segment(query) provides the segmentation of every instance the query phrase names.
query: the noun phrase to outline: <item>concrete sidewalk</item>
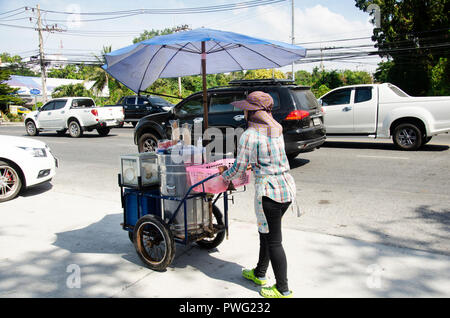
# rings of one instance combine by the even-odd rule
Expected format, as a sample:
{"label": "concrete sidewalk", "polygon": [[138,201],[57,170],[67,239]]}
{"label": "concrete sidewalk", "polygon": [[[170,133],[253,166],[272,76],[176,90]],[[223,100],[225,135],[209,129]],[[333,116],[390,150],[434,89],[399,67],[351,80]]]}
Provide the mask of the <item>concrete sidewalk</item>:
{"label": "concrete sidewalk", "polygon": [[[177,252],[173,264],[163,273],[152,271],[143,266],[125,232],[121,229],[122,215],[118,194],[104,195],[97,197],[66,192],[49,186],[29,192],[24,196],[0,205],[1,224],[0,229],[0,297],[232,297],[260,297],[258,293],[259,288],[241,277],[241,270],[255,265],[258,255],[258,235],[255,223],[230,220],[230,236],[216,249],[209,251],[202,250],[194,245],[187,247],[177,244]],[[287,254],[289,284],[296,297],[450,297],[450,256],[363,242],[355,240],[285,228],[283,233],[284,245]],[[239,213],[240,205],[230,206],[230,214]],[[270,283],[275,283],[271,269],[268,275]],[[239,200],[249,202],[251,197],[247,194]]]}

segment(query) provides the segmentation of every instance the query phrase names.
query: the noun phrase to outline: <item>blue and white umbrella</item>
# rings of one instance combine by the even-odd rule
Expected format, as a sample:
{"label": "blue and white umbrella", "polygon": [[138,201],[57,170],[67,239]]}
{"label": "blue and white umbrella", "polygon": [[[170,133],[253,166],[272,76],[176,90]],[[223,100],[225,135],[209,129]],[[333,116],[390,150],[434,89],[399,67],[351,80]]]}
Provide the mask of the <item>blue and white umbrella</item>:
{"label": "blue and white umbrella", "polygon": [[212,74],[236,71],[269,68],[278,68],[292,63],[306,56],[305,48],[282,42],[257,38],[231,32],[221,31],[203,28],[194,30],[159,36],[128,46],[106,54],[106,64],[102,66],[108,73],[136,93],[144,91],[155,81],[159,78],[168,78],[202,74],[203,80],[205,128],[207,124],[206,83],[206,74]]}

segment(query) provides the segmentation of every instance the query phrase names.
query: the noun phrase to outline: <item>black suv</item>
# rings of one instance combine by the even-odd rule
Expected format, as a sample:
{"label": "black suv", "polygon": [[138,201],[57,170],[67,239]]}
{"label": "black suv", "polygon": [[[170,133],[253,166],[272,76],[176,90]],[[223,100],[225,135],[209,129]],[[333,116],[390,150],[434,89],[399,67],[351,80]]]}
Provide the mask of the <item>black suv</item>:
{"label": "black suv", "polygon": [[170,111],[173,105],[164,99],[158,96],[152,95],[133,95],[123,97],[117,102],[116,106],[123,106],[125,118],[124,117],[124,122],[128,122],[133,124],[134,127],[140,119],[150,114]]}
{"label": "black suv", "polygon": [[[315,96],[308,87],[294,85],[293,81],[285,80],[267,79],[269,80],[237,80],[229,82],[229,86],[208,89],[208,127],[215,127],[221,129],[229,127],[236,128],[245,128],[246,122],[243,115],[243,111],[233,107],[231,102],[243,99],[250,93],[254,91],[262,91],[272,95],[274,102],[272,113],[275,119],[282,125],[285,143],[285,149],[289,159],[293,159],[300,153],[314,150],[325,142],[325,128],[323,124],[323,114]],[[140,152],[153,151],[157,145],[157,140],[164,139],[170,139],[170,121],[178,119],[181,125],[185,123],[193,124],[194,120],[203,118],[203,96],[201,91],[186,98],[175,106],[170,112],[149,115],[141,119],[135,128],[134,141]]]}

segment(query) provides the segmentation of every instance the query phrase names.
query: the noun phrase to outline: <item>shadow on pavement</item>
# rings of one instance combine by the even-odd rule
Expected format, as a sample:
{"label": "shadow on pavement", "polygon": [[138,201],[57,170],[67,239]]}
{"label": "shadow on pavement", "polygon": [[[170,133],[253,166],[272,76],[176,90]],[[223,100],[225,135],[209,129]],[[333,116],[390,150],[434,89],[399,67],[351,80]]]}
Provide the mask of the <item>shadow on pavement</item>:
{"label": "shadow on pavement", "polygon": [[[57,237],[53,245],[66,250],[73,254],[85,253],[102,254],[121,254],[122,259],[137,265],[136,270],[144,265],[140,259],[131,241],[129,240],[127,231],[122,230],[120,224],[123,220],[122,214],[110,214],[101,219],[101,220],[86,227],[80,229],[59,233],[55,233]],[[223,260],[214,256],[218,251],[217,249],[207,250],[201,249],[195,244],[188,245],[176,244],[176,254],[172,263],[166,270],[171,270],[179,268],[193,267],[195,271],[199,271],[203,273],[207,276],[216,280],[221,280],[240,285],[253,291],[258,291],[259,287],[241,277],[241,272],[243,267],[236,263]],[[152,272],[151,268],[146,270]],[[103,265],[98,264],[99,268]]]}
{"label": "shadow on pavement", "polygon": [[47,183],[40,184],[29,188],[22,191],[19,196],[24,197],[30,197],[34,196],[39,195],[46,192],[51,190],[53,187],[53,185],[49,182],[45,182]]}
{"label": "shadow on pavement", "polygon": [[301,154],[299,156],[289,161],[290,168],[293,169],[301,167],[309,163],[311,161],[307,159],[304,159],[300,158]]}
{"label": "shadow on pavement", "polygon": [[[80,139],[99,138],[105,138],[117,136],[116,134],[110,133],[106,136],[101,136],[95,131],[91,131],[93,132],[84,132],[83,136],[73,139]],[[72,138],[69,134],[59,135],[55,132],[40,132],[38,136],[43,137],[52,137],[61,139],[64,138]],[[25,137],[34,138],[25,133],[21,136]]]}

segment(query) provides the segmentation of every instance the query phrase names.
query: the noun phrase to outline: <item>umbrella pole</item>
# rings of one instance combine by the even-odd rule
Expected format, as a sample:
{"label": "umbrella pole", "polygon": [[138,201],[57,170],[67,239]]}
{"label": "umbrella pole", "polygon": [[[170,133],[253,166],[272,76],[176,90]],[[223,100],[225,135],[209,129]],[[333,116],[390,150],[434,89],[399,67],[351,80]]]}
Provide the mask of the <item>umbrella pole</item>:
{"label": "umbrella pole", "polygon": [[208,114],[207,97],[207,93],[206,72],[206,46],[204,41],[202,41],[201,46],[202,51],[201,58],[202,77],[203,93],[203,121],[205,133],[208,128]]}

